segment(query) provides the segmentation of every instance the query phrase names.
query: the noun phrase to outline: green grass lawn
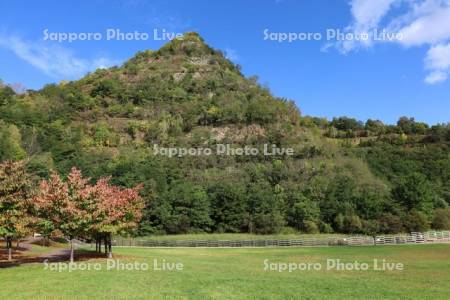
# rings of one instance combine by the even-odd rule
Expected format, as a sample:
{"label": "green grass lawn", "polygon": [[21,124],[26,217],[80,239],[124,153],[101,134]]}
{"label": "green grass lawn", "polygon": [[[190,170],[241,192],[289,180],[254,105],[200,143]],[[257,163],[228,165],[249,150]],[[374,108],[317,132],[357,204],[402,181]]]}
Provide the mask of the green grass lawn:
{"label": "green grass lawn", "polygon": [[[176,248],[164,249],[129,248],[115,248],[114,251],[123,262],[149,263],[150,269],[146,271],[106,270],[105,261],[101,259],[86,261],[92,264],[101,263],[102,270],[63,272],[44,270],[44,264],[30,264],[0,270],[0,299],[190,299],[377,299],[447,299],[450,292],[450,244],[418,245],[359,247],[285,248],[197,249]],[[343,262],[357,261],[372,264],[373,259],[385,259],[390,262],[403,263],[404,271],[346,271],[326,270],[326,259],[339,259]],[[283,272],[264,270],[264,259],[272,263],[290,262],[297,263],[305,262],[323,264],[323,270]],[[163,260],[183,264],[183,271],[159,271],[153,269],[154,258],[161,264]]]}

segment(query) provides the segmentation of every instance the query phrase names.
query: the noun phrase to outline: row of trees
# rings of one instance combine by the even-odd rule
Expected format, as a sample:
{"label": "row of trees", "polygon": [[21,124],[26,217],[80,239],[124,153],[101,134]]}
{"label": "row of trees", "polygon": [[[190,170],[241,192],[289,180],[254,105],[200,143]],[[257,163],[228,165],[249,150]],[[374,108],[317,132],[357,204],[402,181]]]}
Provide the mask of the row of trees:
{"label": "row of trees", "polygon": [[[140,228],[143,234],[154,233],[165,233],[174,234],[194,232],[246,232],[262,234],[269,234],[283,232],[329,233],[336,232],[355,234],[397,233],[411,231],[425,231],[431,228],[442,230],[450,229],[450,210],[446,204],[436,198],[429,183],[419,174],[411,174],[394,188],[391,196],[389,192],[367,186],[358,187],[352,177],[336,176],[327,183],[314,180],[306,186],[301,186],[294,183],[280,182],[273,184],[261,178],[246,178],[243,173],[237,181],[223,178],[219,181],[207,183],[205,187],[188,181],[174,181],[165,192],[151,202],[151,208],[147,211]],[[320,180],[328,180],[321,176]]]}
{"label": "row of trees", "polygon": [[310,126],[317,126],[323,129],[326,129],[326,136],[333,138],[350,138],[359,137],[378,136],[394,134],[417,135],[426,136],[426,142],[431,142],[450,141],[450,123],[443,123],[430,126],[425,123],[416,121],[414,118],[410,117],[401,116],[395,125],[385,124],[381,120],[368,119],[365,123],[354,118],[344,117],[336,117],[329,121],[325,118],[309,117],[303,117],[302,121],[303,125]]}
{"label": "row of trees", "polygon": [[74,260],[73,241],[76,237],[88,240],[96,240],[98,246],[103,239],[109,257],[111,257],[111,235],[116,234],[121,234],[131,230],[138,225],[144,204],[139,194],[141,186],[137,186],[133,188],[120,188],[109,183],[109,178],[101,178],[94,184],[89,183],[89,178],[83,178],[80,170],[73,168],[65,180],[54,171],[49,178],[42,180],[37,188],[33,188],[31,176],[26,171],[23,161],[18,162],[5,162],[0,165],[0,235],[5,238],[10,260],[12,240],[18,240],[34,232],[38,232],[47,238],[52,237],[63,237],[70,241],[70,261]]}

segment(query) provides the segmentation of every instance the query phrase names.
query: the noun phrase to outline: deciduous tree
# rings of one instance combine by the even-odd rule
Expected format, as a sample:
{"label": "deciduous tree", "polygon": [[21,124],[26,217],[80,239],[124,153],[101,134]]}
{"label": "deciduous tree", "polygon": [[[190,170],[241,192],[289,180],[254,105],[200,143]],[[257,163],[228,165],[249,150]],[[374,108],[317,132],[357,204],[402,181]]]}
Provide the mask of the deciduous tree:
{"label": "deciduous tree", "polygon": [[13,239],[19,239],[23,237],[31,231],[32,218],[29,213],[29,201],[31,194],[31,180],[24,167],[24,162],[12,162],[8,161],[0,164],[0,236],[6,237],[5,238],[8,250],[8,259],[12,260],[11,249]]}

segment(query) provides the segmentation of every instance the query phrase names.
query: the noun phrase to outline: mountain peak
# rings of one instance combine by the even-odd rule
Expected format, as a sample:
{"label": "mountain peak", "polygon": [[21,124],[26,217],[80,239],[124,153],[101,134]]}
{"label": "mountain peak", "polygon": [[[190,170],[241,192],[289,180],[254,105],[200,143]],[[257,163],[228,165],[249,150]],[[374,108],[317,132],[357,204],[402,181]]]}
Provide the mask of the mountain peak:
{"label": "mountain peak", "polygon": [[165,44],[159,49],[154,51],[149,49],[149,50],[140,51],[133,57],[128,61],[124,65],[129,64],[147,62],[160,59],[161,58],[167,58],[179,55],[189,57],[203,57],[216,54],[221,52],[215,50],[206,44],[204,40],[198,33],[194,32],[186,32],[183,36],[179,38],[175,38]]}
{"label": "mountain peak", "polygon": [[106,74],[107,77],[111,77],[112,73],[121,74],[120,78],[129,82],[138,82],[152,77],[159,76],[166,79],[170,78],[176,83],[187,76],[191,76],[195,80],[203,78],[204,79],[222,78],[224,73],[232,73],[239,77],[243,77],[238,66],[228,60],[220,50],[216,50],[206,44],[202,37],[197,32],[189,32],[184,34],[181,38],[176,38],[170,41],[157,50],[148,50],[140,51],[127,61],[119,68],[113,68],[106,71],[102,70],[96,73],[102,77]]}

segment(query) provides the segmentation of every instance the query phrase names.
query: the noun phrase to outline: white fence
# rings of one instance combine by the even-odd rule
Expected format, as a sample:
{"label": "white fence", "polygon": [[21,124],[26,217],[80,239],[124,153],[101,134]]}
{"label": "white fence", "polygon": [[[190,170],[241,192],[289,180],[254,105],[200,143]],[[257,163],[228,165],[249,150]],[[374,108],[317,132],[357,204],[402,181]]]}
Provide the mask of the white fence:
{"label": "white fence", "polygon": [[375,236],[375,243],[378,245],[406,244],[425,243],[450,243],[450,231],[429,231],[424,233],[414,232],[410,234],[400,235],[391,235]]}
{"label": "white fence", "polygon": [[113,241],[114,246],[156,247],[249,247],[292,247],[315,246],[353,246],[376,245],[391,245],[406,244],[429,243],[450,243],[450,231],[431,231],[423,233],[413,232],[410,234],[386,235],[379,235],[374,237],[361,235],[353,236],[339,236],[335,237],[331,236],[303,238],[295,239],[275,239],[235,240],[179,240],[179,241],[126,238],[116,237]]}

